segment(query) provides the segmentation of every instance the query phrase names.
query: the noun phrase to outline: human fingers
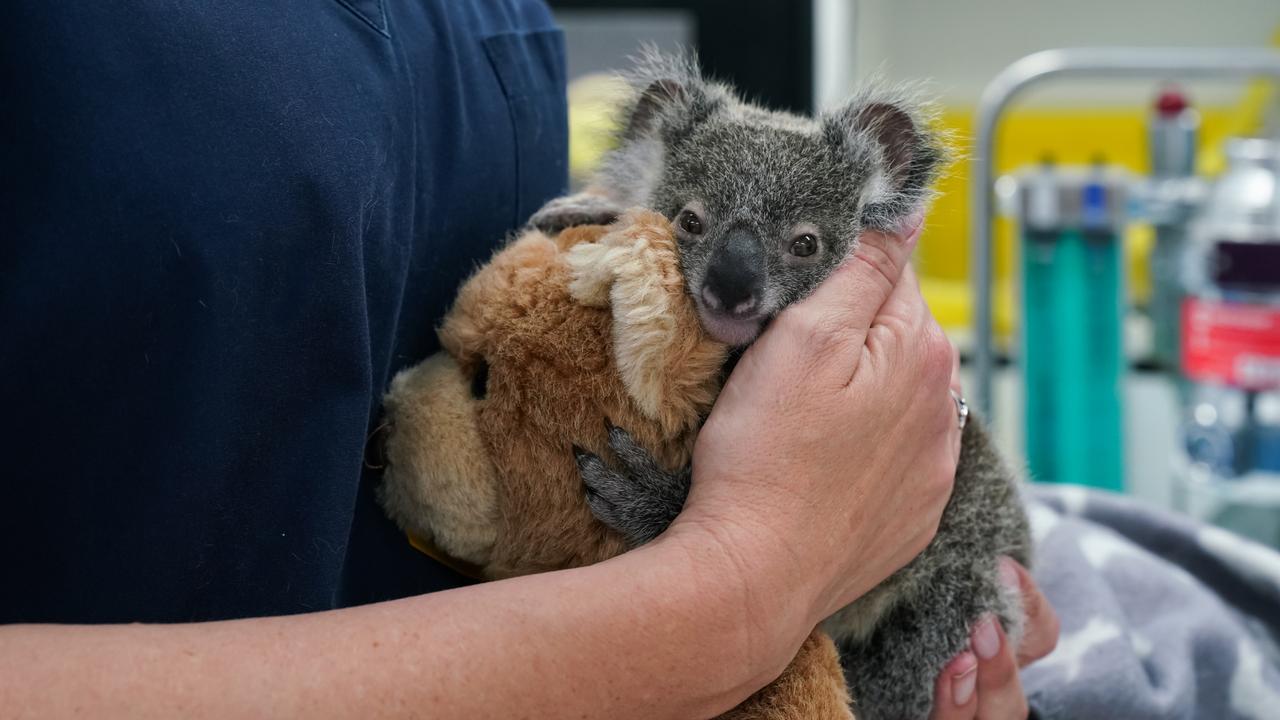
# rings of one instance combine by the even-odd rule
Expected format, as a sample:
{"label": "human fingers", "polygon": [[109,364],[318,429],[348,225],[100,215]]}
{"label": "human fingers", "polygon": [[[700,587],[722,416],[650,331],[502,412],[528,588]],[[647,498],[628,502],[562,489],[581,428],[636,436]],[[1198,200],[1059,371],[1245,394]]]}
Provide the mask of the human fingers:
{"label": "human fingers", "polygon": [[954,347],[930,312],[921,292],[914,268],[907,267],[889,299],[875,319],[866,341],[864,354],[869,361],[877,382],[910,377],[913,382],[913,395],[930,406],[929,425],[916,428],[920,432],[934,431],[948,439],[935,447],[949,454],[952,471],[959,456],[961,434],[956,405],[950,390],[959,384],[957,365],[958,358]]}
{"label": "human fingers", "polygon": [[[895,534],[893,559],[904,564],[924,549],[933,537],[953,487],[960,446],[960,432],[949,388],[953,365],[953,348],[929,313],[911,269],[907,267],[886,308],[877,316],[863,352],[864,356],[844,394],[844,403],[851,406],[878,409],[892,414],[877,421],[868,436],[875,445],[899,448],[898,458],[906,461],[887,466],[877,488],[894,487],[907,492],[909,507],[897,508],[919,522],[910,523],[886,522],[882,526]],[[881,518],[863,518],[864,522],[880,523]]]}
{"label": "human fingers", "polygon": [[1027,701],[1021,685],[1014,653],[1000,624],[992,614],[981,618],[972,631],[970,645],[978,660],[977,683],[977,717],[983,720],[1002,720],[1025,719],[1028,714]]}
{"label": "human fingers", "polygon": [[951,347],[952,357],[952,368],[949,386],[957,415],[957,425],[958,431],[954,433],[953,451],[958,462],[962,448],[963,431],[968,419],[968,410],[960,377],[960,359],[958,350],[953,343]]}
{"label": "human fingers", "polygon": [[862,235],[857,250],[843,263],[808,297],[784,310],[771,324],[769,329],[752,348],[753,353],[780,352],[797,358],[815,379],[826,378],[839,385],[846,384],[859,355],[851,350],[862,346],[873,321],[901,278],[923,226],[923,214],[911,216],[900,235],[869,231]]}
{"label": "human fingers", "polygon": [[972,652],[966,651],[959,654],[942,669],[935,683],[933,706],[930,715],[930,720],[974,720],[978,705],[976,694],[976,685],[978,665],[977,659]]}
{"label": "human fingers", "polygon": [[1040,590],[1029,572],[1020,564],[1008,557],[1001,557],[999,563],[1002,582],[1012,589],[1016,589],[1021,595],[1025,617],[1024,630],[1016,651],[1017,666],[1023,667],[1047,655],[1056,647],[1060,630],[1060,621],[1054,609]]}
{"label": "human fingers", "polygon": [[[852,262],[868,271],[867,279],[881,290],[880,296],[882,301],[897,282],[908,265],[908,260],[922,233],[924,217],[923,211],[918,211],[903,220],[896,232],[884,232],[876,230],[865,231],[859,238],[859,242],[848,262]],[[864,320],[870,321],[865,315],[860,315]]]}
{"label": "human fingers", "polygon": [[952,367],[950,387],[957,395],[963,396],[963,389],[960,374],[960,357],[958,349],[952,343]]}
{"label": "human fingers", "polygon": [[943,380],[949,382],[954,362],[954,356],[950,342],[932,314],[925,300],[914,268],[907,266],[901,273],[899,281],[874,317],[867,333],[866,342],[868,349],[874,351],[876,343],[889,343],[895,346],[905,346],[910,352],[909,359],[917,359],[920,351],[926,349],[934,353],[927,358],[940,363],[935,369],[941,373]]}

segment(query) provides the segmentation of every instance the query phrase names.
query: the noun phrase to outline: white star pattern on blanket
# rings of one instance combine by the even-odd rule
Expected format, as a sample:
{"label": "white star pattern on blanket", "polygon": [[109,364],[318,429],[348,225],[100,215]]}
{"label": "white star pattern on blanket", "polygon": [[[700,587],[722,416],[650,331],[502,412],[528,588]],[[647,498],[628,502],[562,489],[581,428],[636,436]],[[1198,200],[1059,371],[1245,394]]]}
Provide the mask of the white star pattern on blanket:
{"label": "white star pattern on blanket", "polygon": [[1235,570],[1254,582],[1268,584],[1275,590],[1280,590],[1280,556],[1271,549],[1244,539],[1237,535],[1214,526],[1203,526],[1197,533],[1197,541],[1204,550],[1218,558]]}
{"label": "white star pattern on blanket", "polygon": [[[1148,564],[1151,560],[1151,554],[1122,537],[1108,530],[1100,529],[1080,535],[1077,545],[1091,566],[1102,571],[1114,558],[1127,558]],[[1169,576],[1189,585],[1196,585],[1196,580],[1178,566],[1169,565],[1166,570]]]}
{"label": "white star pattern on blanket", "polygon": [[1254,644],[1242,638],[1237,644],[1237,664],[1230,683],[1230,703],[1233,710],[1243,716],[1257,720],[1274,719],[1280,711],[1280,694],[1267,685],[1263,676],[1263,657]]}
{"label": "white star pattern on blanket", "polygon": [[1029,702],[1038,716],[1047,720],[1086,718],[1123,718],[1127,720],[1280,720],[1280,554],[1219,529],[1206,527],[1113,494],[1071,489],[1033,487],[1028,512],[1036,544],[1033,567],[1036,579],[1061,617],[1063,632],[1055,652],[1022,671]]}
{"label": "white star pattern on blanket", "polygon": [[1062,635],[1056,648],[1050,655],[1040,661],[1041,667],[1060,667],[1065,671],[1065,682],[1073,682],[1081,671],[1084,658],[1092,650],[1111,640],[1123,636],[1120,627],[1104,619],[1096,617],[1090,620],[1086,626],[1074,633]]}

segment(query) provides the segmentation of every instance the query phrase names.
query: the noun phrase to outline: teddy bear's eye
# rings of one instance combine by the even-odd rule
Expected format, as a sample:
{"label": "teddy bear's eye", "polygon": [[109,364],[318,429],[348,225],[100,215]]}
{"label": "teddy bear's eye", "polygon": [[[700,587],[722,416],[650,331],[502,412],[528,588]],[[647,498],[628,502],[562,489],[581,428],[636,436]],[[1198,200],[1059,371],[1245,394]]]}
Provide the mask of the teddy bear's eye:
{"label": "teddy bear's eye", "polygon": [[701,219],[692,210],[683,210],[679,217],[679,226],[686,232],[696,235],[703,233],[703,225]]}
{"label": "teddy bear's eye", "polygon": [[471,380],[471,393],[474,399],[482,399],[486,396],[489,367],[486,360],[480,359]]}
{"label": "teddy bear's eye", "polygon": [[818,244],[817,238],[811,234],[807,233],[796,237],[791,242],[790,253],[798,257],[806,257],[811,255],[816,251]]}

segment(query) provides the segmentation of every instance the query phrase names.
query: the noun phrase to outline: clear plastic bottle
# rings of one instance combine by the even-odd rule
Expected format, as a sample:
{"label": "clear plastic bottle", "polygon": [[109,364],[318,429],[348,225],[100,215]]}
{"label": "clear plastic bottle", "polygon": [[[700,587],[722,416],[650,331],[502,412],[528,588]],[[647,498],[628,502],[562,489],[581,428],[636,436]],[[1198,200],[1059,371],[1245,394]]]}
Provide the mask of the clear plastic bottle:
{"label": "clear plastic bottle", "polygon": [[1184,251],[1186,231],[1192,208],[1187,196],[1195,181],[1195,161],[1200,122],[1198,113],[1190,106],[1184,93],[1175,86],[1166,86],[1155,100],[1148,122],[1148,145],[1151,167],[1147,212],[1155,233],[1155,242],[1151,257],[1152,296],[1149,311],[1153,327],[1152,360],[1158,368],[1176,372],[1179,352],[1179,313],[1182,297],[1182,284],[1179,277],[1181,257]]}
{"label": "clear plastic bottle", "polygon": [[1259,526],[1256,511],[1246,532],[1280,545],[1280,141],[1265,139],[1238,139],[1229,141],[1227,148],[1228,169],[1215,183],[1206,202],[1189,226],[1182,271],[1184,297],[1181,310],[1182,420],[1189,510],[1202,517],[1235,505],[1264,511],[1268,520]]}

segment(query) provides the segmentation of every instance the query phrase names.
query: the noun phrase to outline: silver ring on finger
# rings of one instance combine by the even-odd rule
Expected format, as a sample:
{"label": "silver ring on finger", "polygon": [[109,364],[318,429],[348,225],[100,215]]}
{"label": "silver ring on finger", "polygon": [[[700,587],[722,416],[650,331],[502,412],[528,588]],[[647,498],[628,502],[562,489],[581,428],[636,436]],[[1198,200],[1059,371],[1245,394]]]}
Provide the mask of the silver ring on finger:
{"label": "silver ring on finger", "polygon": [[955,404],[958,421],[958,426],[962,431],[965,427],[969,416],[969,407],[965,398],[954,390],[950,390],[951,396]]}

